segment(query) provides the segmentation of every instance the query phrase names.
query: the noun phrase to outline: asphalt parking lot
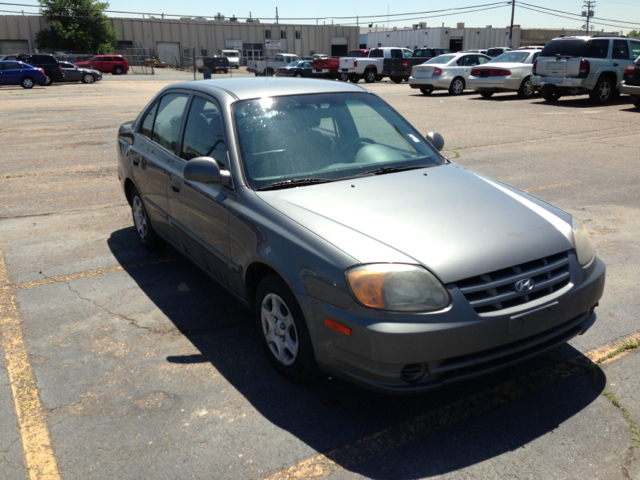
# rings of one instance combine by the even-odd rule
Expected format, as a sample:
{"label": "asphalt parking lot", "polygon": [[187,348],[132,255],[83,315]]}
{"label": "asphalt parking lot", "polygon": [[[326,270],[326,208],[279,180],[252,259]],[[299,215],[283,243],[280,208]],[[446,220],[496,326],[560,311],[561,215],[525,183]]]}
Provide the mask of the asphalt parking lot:
{"label": "asphalt parking lot", "polygon": [[105,76],[98,84],[58,84],[45,88],[0,87],[0,429],[0,479],[272,478],[619,479],[640,479],[638,424],[640,420],[640,342],[638,271],[640,260],[640,111],[624,96],[605,106],[594,106],[586,96],[562,98],[557,104],[546,104],[539,96],[524,101],[511,94],[498,94],[488,101],[468,92],[456,98],[437,92],[427,98],[405,84],[382,82],[366,86],[389,102],[424,133],[438,130],[447,141],[443,152],[450,160],[530,193],[579,217],[587,226],[597,253],[607,265],[607,282],[595,325],[584,335],[542,357],[491,375],[424,394],[398,397],[369,392],[330,377],[306,387],[288,383],[268,364],[251,323],[251,314],[199,270],[170,248],[153,253],[140,249],[127,204],[116,175],[116,132],[121,123],[133,119],[163,85],[193,79],[187,72],[157,71],[156,75]]}

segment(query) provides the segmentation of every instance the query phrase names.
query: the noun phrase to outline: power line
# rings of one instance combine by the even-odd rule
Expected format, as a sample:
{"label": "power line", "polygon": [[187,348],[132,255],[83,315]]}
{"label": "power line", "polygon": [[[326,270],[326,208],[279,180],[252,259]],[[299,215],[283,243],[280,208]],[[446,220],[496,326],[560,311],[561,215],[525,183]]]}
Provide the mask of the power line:
{"label": "power line", "polygon": [[[582,15],[557,10],[546,7],[541,7],[523,2],[517,0],[516,4],[521,6],[525,6],[524,5],[542,10],[546,10],[563,14],[578,17],[575,19],[581,21]],[[628,24],[634,26],[640,26],[640,23],[634,22],[629,22],[612,19],[608,19],[593,16],[592,18],[599,20],[619,23]],[[540,13],[545,13],[544,11]]]}
{"label": "power line", "polygon": [[[580,21],[582,17],[574,18],[549,12],[547,11],[537,9],[526,6],[520,5],[520,8],[552,16],[560,18],[563,18],[576,21]],[[625,27],[618,25],[601,22],[592,21],[591,23],[595,25],[613,27],[619,29]]]}

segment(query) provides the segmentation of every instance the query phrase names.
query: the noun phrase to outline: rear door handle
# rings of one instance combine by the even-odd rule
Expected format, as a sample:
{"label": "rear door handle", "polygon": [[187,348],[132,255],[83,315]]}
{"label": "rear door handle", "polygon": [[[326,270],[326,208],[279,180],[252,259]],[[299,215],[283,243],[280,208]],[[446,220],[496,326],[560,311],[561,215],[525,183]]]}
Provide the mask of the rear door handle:
{"label": "rear door handle", "polygon": [[172,180],[171,183],[171,187],[174,192],[179,193],[181,188],[181,183],[176,180]]}

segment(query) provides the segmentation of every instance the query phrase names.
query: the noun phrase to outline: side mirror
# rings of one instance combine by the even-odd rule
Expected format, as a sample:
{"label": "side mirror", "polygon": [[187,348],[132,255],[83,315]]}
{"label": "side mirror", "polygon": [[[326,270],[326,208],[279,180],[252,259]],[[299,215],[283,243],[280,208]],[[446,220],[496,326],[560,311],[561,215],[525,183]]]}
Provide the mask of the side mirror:
{"label": "side mirror", "polygon": [[225,170],[221,170],[219,165],[216,160],[210,157],[197,157],[188,161],[184,169],[184,176],[185,180],[196,182],[216,185],[229,186],[231,182],[231,176],[229,171]]}
{"label": "side mirror", "polygon": [[442,136],[442,135],[437,132],[429,132],[426,137],[429,142],[430,143],[439,151],[441,151],[444,146],[445,142],[443,137]]}

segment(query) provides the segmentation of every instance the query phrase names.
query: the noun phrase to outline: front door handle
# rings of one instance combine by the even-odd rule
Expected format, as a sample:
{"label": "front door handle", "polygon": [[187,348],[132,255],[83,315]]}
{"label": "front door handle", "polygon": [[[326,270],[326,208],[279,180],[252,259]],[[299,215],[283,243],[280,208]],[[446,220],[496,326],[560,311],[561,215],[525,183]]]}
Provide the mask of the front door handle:
{"label": "front door handle", "polygon": [[142,159],[142,157],[134,153],[132,155],[132,162],[134,166],[138,166],[140,163]]}
{"label": "front door handle", "polygon": [[181,183],[176,180],[172,180],[171,183],[171,187],[174,192],[179,193],[181,188]]}

